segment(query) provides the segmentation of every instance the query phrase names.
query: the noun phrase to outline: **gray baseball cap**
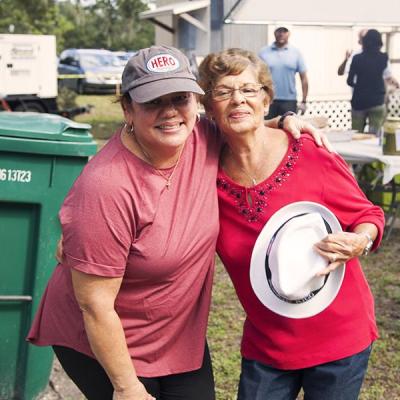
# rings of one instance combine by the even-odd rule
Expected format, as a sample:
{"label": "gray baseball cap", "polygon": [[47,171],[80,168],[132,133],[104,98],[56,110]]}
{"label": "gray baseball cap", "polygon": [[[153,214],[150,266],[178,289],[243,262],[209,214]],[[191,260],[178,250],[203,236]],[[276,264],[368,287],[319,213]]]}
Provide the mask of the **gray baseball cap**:
{"label": "gray baseball cap", "polygon": [[179,92],[191,92],[203,95],[205,93],[196,82],[196,78],[191,71],[189,62],[186,56],[176,48],[168,46],[152,46],[152,47],[141,49],[135,55],[130,58],[123,71],[121,90],[123,94],[129,92],[130,96],[135,102],[142,103],[147,102],[164,95]]}

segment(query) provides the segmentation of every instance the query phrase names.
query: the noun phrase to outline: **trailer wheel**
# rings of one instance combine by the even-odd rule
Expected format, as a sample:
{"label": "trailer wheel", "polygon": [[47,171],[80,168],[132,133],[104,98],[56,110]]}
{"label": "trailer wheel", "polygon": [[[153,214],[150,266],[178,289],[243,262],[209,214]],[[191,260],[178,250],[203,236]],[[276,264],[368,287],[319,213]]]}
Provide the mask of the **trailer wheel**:
{"label": "trailer wheel", "polygon": [[20,104],[15,107],[14,110],[17,111],[34,112],[45,113],[46,111],[44,107],[39,103],[35,102],[25,102],[24,104]]}

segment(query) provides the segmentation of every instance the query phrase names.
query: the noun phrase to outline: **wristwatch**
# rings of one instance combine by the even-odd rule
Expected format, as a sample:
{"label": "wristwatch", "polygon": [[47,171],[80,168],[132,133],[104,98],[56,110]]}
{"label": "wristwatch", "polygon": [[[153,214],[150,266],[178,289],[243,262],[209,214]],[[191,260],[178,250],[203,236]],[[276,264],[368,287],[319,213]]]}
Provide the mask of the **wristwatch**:
{"label": "wristwatch", "polygon": [[292,111],[287,111],[279,118],[278,123],[277,125],[279,129],[284,129],[283,125],[284,123],[285,118],[289,116],[292,116],[297,115]]}
{"label": "wristwatch", "polygon": [[373,245],[374,241],[372,239],[371,235],[367,232],[360,232],[359,234],[364,236],[367,237],[368,241],[367,244],[364,249],[362,255],[364,256],[368,255]]}

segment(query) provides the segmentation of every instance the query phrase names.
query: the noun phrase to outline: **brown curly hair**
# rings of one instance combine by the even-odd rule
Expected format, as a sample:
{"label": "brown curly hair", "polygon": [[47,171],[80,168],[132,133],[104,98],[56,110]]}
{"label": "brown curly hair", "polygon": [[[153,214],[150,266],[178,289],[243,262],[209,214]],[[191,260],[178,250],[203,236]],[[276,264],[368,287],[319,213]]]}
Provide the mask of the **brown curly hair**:
{"label": "brown curly hair", "polygon": [[218,52],[211,53],[203,59],[199,67],[199,78],[198,82],[206,94],[200,98],[201,103],[203,104],[206,110],[209,109],[211,97],[210,96],[210,90],[214,88],[220,78],[229,75],[238,75],[244,71],[247,67],[251,66],[254,70],[259,83],[262,84],[267,95],[265,101],[272,101],[274,94],[272,78],[269,69],[265,63],[260,59],[253,52],[239,48],[232,48]]}

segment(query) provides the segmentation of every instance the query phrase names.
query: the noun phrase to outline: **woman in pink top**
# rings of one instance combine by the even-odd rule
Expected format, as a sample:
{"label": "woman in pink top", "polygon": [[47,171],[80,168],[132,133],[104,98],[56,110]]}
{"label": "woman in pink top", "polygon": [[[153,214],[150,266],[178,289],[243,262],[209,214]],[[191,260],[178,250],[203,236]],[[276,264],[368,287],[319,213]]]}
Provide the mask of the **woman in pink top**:
{"label": "woman in pink top", "polygon": [[[369,202],[359,188],[340,156],[317,148],[307,135],[294,139],[281,130],[272,129],[264,126],[263,119],[273,97],[271,77],[263,62],[252,53],[241,49],[231,49],[207,56],[199,67],[200,83],[206,95],[202,100],[208,115],[214,119],[227,141],[222,148],[217,182],[220,211],[220,231],[217,250],[231,278],[246,313],[242,342],[242,367],[238,400],[295,400],[302,387],[307,400],[357,400],[367,364],[372,343],[377,337],[372,296],[357,257],[378,245],[382,235],[384,220],[382,210]],[[322,267],[311,275],[309,280],[315,290],[290,291],[303,277],[296,270],[303,260],[296,259],[296,254],[304,249],[298,247],[296,242],[285,239],[291,246],[280,248],[280,253],[273,253],[292,260],[293,275],[285,275],[285,270],[276,270],[281,259],[271,257],[269,252],[274,240],[285,238],[282,224],[278,224],[270,242],[262,242],[270,219],[286,217],[282,207],[289,205],[286,210],[304,206],[305,201],[336,215],[343,231],[329,234],[320,217],[314,213],[325,232],[323,239],[315,244],[317,250],[324,258],[318,258]],[[343,282],[334,300],[313,313],[304,313],[311,304],[319,304],[326,282],[329,287],[347,261]],[[267,256],[257,263],[251,254],[259,254],[257,244],[260,240]],[[307,216],[303,210],[299,215],[289,216],[287,222],[296,217]],[[297,237],[304,245],[308,238]],[[311,246],[310,251],[313,258],[317,257]],[[305,316],[298,315],[299,307]]]}
{"label": "woman in pink top", "polygon": [[[140,51],[129,60],[122,77],[122,104],[126,123],[88,164],[66,197],[59,215],[63,234],[63,260],[56,268],[47,288],[28,337],[29,342],[38,345],[52,345],[64,369],[89,400],[138,400],[159,399],[211,400],[215,398],[213,377],[206,339],[206,328],[210,303],[216,241],[219,229],[216,183],[220,138],[214,125],[205,121],[197,121],[197,107],[196,94],[203,94],[190,70],[188,61],[182,53],[172,47],[152,47]],[[293,123],[294,130],[302,124]]]}

